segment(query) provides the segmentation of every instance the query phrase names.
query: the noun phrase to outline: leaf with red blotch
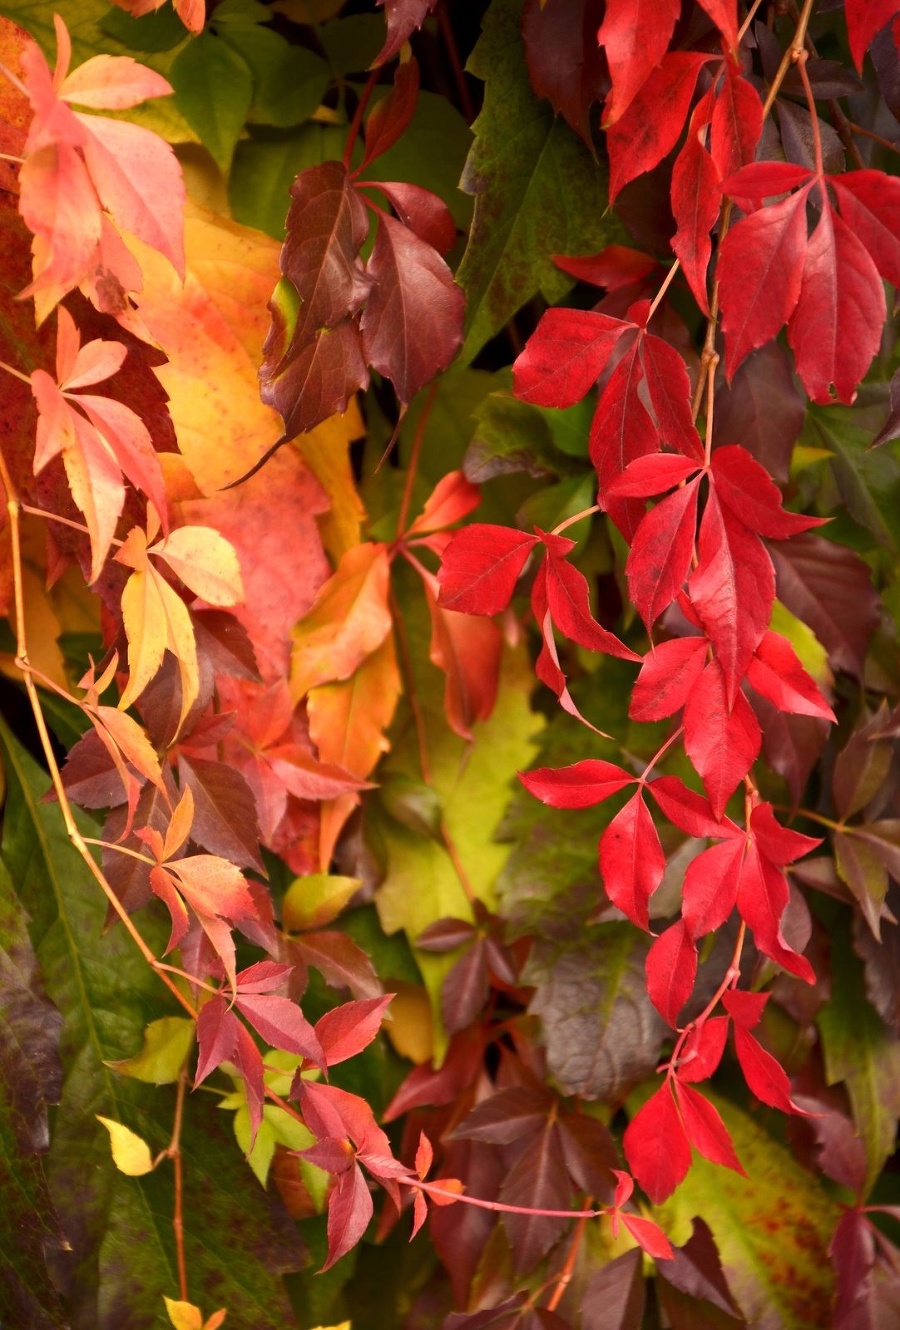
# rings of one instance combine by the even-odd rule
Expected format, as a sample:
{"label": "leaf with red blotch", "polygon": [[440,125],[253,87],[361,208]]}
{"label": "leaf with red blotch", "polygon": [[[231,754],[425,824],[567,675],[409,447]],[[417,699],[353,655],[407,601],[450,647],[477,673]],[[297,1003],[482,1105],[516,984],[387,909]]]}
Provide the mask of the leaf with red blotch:
{"label": "leaf with red blotch", "polygon": [[712,1162],[729,1168],[743,1176],[747,1175],[736,1155],[729,1133],[720,1115],[713,1105],[697,1091],[675,1078],[674,1093],[689,1140],[697,1151]]}
{"label": "leaf with red blotch", "polygon": [[685,786],[679,778],[671,776],[663,776],[648,782],[647,788],[668,820],[688,835],[694,837],[726,838],[741,832],[729,819],[716,819],[708,799]]}
{"label": "leaf with red blotch", "polygon": [[683,887],[682,912],[683,920],[692,937],[697,939],[719,928],[730,915],[736,902],[743,866],[746,842],[746,837],[733,837],[704,851],[693,859],[686,870]]}
{"label": "leaf with red blotch", "polygon": [[743,525],[760,535],[777,540],[783,540],[823,524],[827,520],[787,511],[783,508],[781,493],[764,468],[746,449],[738,445],[724,445],[714,451],[711,462],[711,474],[718,498]]}
{"label": "leaf with red blotch", "polygon": [[[799,298],[807,246],[806,204],[809,186],[779,202],[755,211],[731,228],[720,249],[717,273],[720,286],[723,331],[725,338],[725,368],[729,382],[746,355],[774,337],[791,316]],[[731,180],[740,183],[753,168],[747,167]]]}
{"label": "leaf with red blotch", "polygon": [[[553,623],[566,638],[593,651],[636,662],[640,657],[624,644],[613,634],[600,626],[590,613],[588,585],[585,576],[565,558],[555,554],[549,543],[545,579],[546,603]],[[545,544],[552,539],[546,535]]]}
{"label": "leaf with red blotch", "polygon": [[671,1194],[687,1174],[691,1163],[690,1144],[675,1103],[670,1086],[666,1081],[641,1108],[626,1128],[623,1140],[623,1149],[634,1177],[654,1204],[659,1204]]}
{"label": "leaf with red blotch", "polygon": [[709,1018],[692,1029],[685,1043],[675,1072],[680,1082],[698,1082],[710,1078],[719,1066],[724,1050],[728,1034],[729,1022],[727,1016]]}
{"label": "leaf with red blotch", "polygon": [[663,932],[653,943],[646,957],[647,991],[654,1005],[670,1026],[676,1028],[678,1015],[691,995],[696,977],[698,960],[696,945],[683,920],[679,920]]}
{"label": "leaf with red blotch", "polygon": [[522,27],[526,58],[531,84],[537,95],[548,99],[556,112],[562,115],[592,152],[593,144],[590,123],[591,106],[602,96],[605,73],[596,35],[604,11],[600,0],[573,0],[563,5],[557,4],[550,9],[540,0],[528,0],[523,13]]}
{"label": "leaf with red blotch", "polygon": [[364,134],[365,148],[363,159],[356,173],[365,169],[371,162],[384,153],[401,137],[408,127],[416,108],[419,89],[419,70],[417,61],[413,57],[398,64],[395,70],[393,88],[375,105],[366,122]]}
{"label": "leaf with red blotch", "polygon": [[725,75],[712,112],[709,143],[710,154],[721,179],[727,179],[753,160],[762,129],[762,104],[758,91],[742,74],[740,64],[726,61]]}
{"label": "leaf with red blotch", "polygon": [[657,644],[646,654],[632,691],[628,713],[631,719],[641,722],[658,721],[672,715],[684,706],[705,667],[709,643],[705,636],[674,638]]}
{"label": "leaf with red blotch", "polygon": [[759,693],[782,711],[821,718],[836,723],[836,718],[833,711],[810,675],[806,672],[789,640],[768,629],[757,647],[747,671],[747,682]]}
{"label": "leaf with red blotch", "polygon": [[519,399],[539,406],[568,407],[582,400],[598,380],[620,338],[630,330],[634,331],[634,325],[598,312],[559,308],[552,308],[544,312],[535,331],[514,363],[513,372],[514,393]]}
{"label": "leaf with red blotch", "polygon": [[626,564],[626,573],[632,600],[649,630],[664,610],[672,603],[688,576],[690,570],[696,531],[699,478],[695,478],[659,502],[643,519],[638,527]]}
{"label": "leaf with red blotch", "polygon": [[850,48],[857,70],[861,70],[864,56],[878,32],[896,18],[897,8],[895,0],[845,0],[845,15]]}
{"label": "leaf with red blotch", "polygon": [[358,254],[370,228],[365,207],[353,187],[345,168],[338,162],[326,162],[299,173],[291,187],[291,201],[286,222],[286,237],[280,260],[283,280],[269,305],[272,321],[263,349],[264,358],[260,373],[262,400],[277,409],[283,417],[286,437],[291,438],[345,408],[352,393],[367,383],[368,376],[362,356],[359,331],[353,317],[368,298],[371,284]]}
{"label": "leaf with red blotch", "polygon": [[324,1014],[316,1023],[315,1034],[324,1052],[327,1066],[331,1067],[359,1053],[372,1042],[380,1028],[384,1014],[394,995],[389,994],[382,997],[360,1001],[348,1002]]}
{"label": "leaf with red blotch", "polygon": [[734,1034],[736,1054],[749,1089],[761,1102],[787,1113],[804,1113],[791,1099],[789,1080],[784,1070],[772,1055],[765,1050],[747,1029],[736,1024]]}
{"label": "leaf with red blotch", "polygon": [[601,875],[609,899],[639,927],[647,929],[649,925],[648,907],[650,898],[662,881],[666,861],[654,823],[639,790],[629,800],[606,828],[599,842],[599,863]]}
{"label": "leaf with red blotch", "polygon": [[714,110],[714,90],[710,89],[693,110],[685,144],[677,156],[672,173],[671,201],[677,229],[672,241],[672,248],[679,260],[691,290],[702,312],[708,315],[707,273],[712,251],[711,231],[718,217],[720,204],[719,184],[721,177],[713,158],[702,140]]}
{"label": "leaf with red blotch", "polygon": [[395,56],[414,31],[420,28],[428,15],[435,7],[437,0],[378,0],[378,4],[384,5],[387,24],[387,35],[385,43],[378,55],[372,63],[374,67],[382,65]]}
{"label": "leaf with red blotch", "polygon": [[373,285],[360,320],[363,352],[369,364],[391,380],[402,404],[407,405],[416,392],[450,364],[461,342],[465,298],[451,271],[437,251],[401,222],[384,214],[380,217],[376,240],[365,270]]}
{"label": "leaf with red blotch", "polygon": [[586,808],[598,804],[635,781],[635,777],[617,765],[598,759],[585,759],[563,768],[544,768],[519,773],[519,780],[529,792],[548,806],[575,809]]}
{"label": "leaf with red blotch", "polygon": [[869,642],[879,618],[879,601],[869,568],[853,550],[809,533],[805,533],[787,542],[774,544],[769,548],[775,565],[778,597],[789,610],[809,626],[826,649],[833,668],[845,670],[861,678]]}
{"label": "leaf with red blotch", "polygon": [[351,1169],[339,1173],[329,1197],[327,1226],[328,1256],[319,1273],[324,1273],[360,1241],[372,1217],[374,1207],[370,1191],[359,1165],[354,1163]]}
{"label": "leaf with red blotch", "polygon": [[663,60],[679,13],[678,0],[610,0],[606,7],[604,21],[597,34],[597,41],[605,50],[613,87],[603,112],[604,128],[619,120]]}
{"label": "leaf with red blotch", "polygon": [[514,592],[516,583],[532,550],[539,542],[538,537],[510,528],[484,524],[474,524],[454,533],[444,552],[437,579],[440,587],[439,604],[445,608],[471,614],[492,615],[506,608]]}
{"label": "leaf with red blotch", "polygon": [[775,598],[775,576],[771,559],[759,537],[734,516],[730,509],[719,501],[717,489],[711,489],[700,525],[697,567],[691,575],[688,588],[691,603],[714,648],[725,686],[726,699],[729,710],[736,705],[738,690],[756,649],[769,625]]}
{"label": "leaf with red blotch", "polygon": [[494,621],[447,609],[438,602],[439,587],[437,578],[420,569],[432,626],[429,658],[446,676],[444,707],[448,724],[462,739],[473,739],[472,724],[489,718],[494,706],[498,686],[503,635]]}
{"label": "leaf with red blotch", "polygon": [[674,147],[682,132],[701,67],[713,57],[699,52],[676,51],[666,54],[631,102],[625,114],[610,127],[607,137],[610,165],[609,196],[611,203],[626,184],[655,167]]}
{"label": "leaf with red blotch", "polygon": [[387,197],[402,223],[440,254],[445,255],[453,246],[456,240],[456,224],[450,211],[439,196],[421,186],[405,182],[374,182],[358,181],[358,186],[377,188]]}
{"label": "leaf with red blotch", "polygon": [[733,707],[729,707],[721,664],[716,659],[705,668],[684,709],[685,748],[692,763],[703,781],[715,815],[721,816],[729,798],[755,761],[761,745],[761,731],[747,700],[741,692],[736,693]]}

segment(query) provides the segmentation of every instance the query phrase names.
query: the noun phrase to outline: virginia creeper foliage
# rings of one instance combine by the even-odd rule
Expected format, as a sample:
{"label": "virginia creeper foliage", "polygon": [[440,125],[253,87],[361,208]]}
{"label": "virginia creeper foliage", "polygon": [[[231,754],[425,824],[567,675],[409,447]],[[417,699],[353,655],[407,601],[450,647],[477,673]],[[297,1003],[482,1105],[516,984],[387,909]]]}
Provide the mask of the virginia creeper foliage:
{"label": "virginia creeper foliage", "polygon": [[0,222],[3,252],[0,415],[3,811],[0,838],[0,1322],[14,1330],[355,1326],[373,1330],[664,1330],[683,1326],[854,1330],[900,1323],[896,1128],[900,1112],[900,590],[900,373],[894,310],[900,275],[900,5],[890,0],[371,0],[59,0],[0,5]]}

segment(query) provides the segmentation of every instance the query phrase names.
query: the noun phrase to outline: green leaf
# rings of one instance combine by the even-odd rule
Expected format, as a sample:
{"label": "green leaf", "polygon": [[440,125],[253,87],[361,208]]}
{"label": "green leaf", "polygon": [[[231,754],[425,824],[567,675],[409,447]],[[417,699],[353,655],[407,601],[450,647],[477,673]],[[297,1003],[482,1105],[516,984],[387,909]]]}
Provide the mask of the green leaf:
{"label": "green leaf", "polygon": [[295,879],[288,889],[282,905],[282,920],[285,928],[292,931],[299,931],[325,927],[334,920],[363,883],[358,879],[344,876],[323,874],[312,874]]}
{"label": "green leaf", "polygon": [[852,951],[847,930],[834,929],[831,940],[831,997],[819,1013],[818,1019],[828,1084],[845,1083],[850,1099],[856,1128],[865,1146],[868,1163],[866,1194],[871,1190],[885,1162],[894,1151],[900,1107],[900,1042],[889,1031],[865,997],[862,966]]}
{"label": "green leaf", "polygon": [[712,1231],[731,1293],[751,1326],[783,1330],[801,1330],[830,1325],[834,1281],[827,1248],[841,1212],[812,1174],[801,1167],[787,1150],[766,1134],[749,1116],[721,1098],[707,1094],[723,1117],[748,1178],[695,1156],[691,1172],[669,1200],[653,1212],[673,1243],[682,1244],[691,1234],[693,1216],[700,1215]]}
{"label": "green leaf", "polygon": [[838,406],[825,409],[810,407],[808,432],[832,453],[831,468],[840,499],[853,519],[873,536],[876,541],[894,551],[900,546],[900,464],[891,446],[871,451],[872,430],[863,427],[859,410]]}
{"label": "green leaf", "polygon": [[384,41],[384,23],[380,16],[373,14],[356,14],[328,22],[317,29],[317,35],[335,74],[340,77],[368,69]]}
{"label": "green leaf", "polygon": [[457,275],[467,297],[467,333],[462,360],[470,360],[537,291],[550,302],[558,301],[572,286],[572,280],[551,262],[553,255],[594,253],[618,234],[618,227],[603,216],[607,207],[606,179],[575,134],[530,87],[520,30],[522,0],[495,0],[485,15],[482,34],[466,68],[485,83],[484,106],[474,125],[476,139],[466,163],[461,186],[475,197],[475,211],[468,246]]}
{"label": "green leaf", "polygon": [[247,117],[253,91],[253,79],[248,63],[231,45],[209,32],[203,32],[186,46],[173,61],[168,75],[173,86],[178,109],[197,134],[223,172],[227,174],[238,137]]}
{"label": "green leaf", "polygon": [[[248,65],[253,76],[253,92],[248,121],[285,129],[305,121],[316,111],[331,80],[331,74],[327,63],[314,53],[289,44],[283,37],[267,28],[230,23],[223,27],[220,36]],[[220,7],[215,13],[219,21]]]}
{"label": "green leaf", "polygon": [[499,476],[523,472],[536,479],[545,479],[556,475],[561,461],[554,447],[553,433],[542,411],[532,405],[520,401],[507,392],[491,392],[475,412],[476,428],[465,456],[464,467],[467,478],[479,484]]}
{"label": "green leaf", "polygon": [[0,1193],[4,1199],[0,1215],[0,1323],[31,1325],[37,1330],[61,1330],[66,1321],[44,1257],[64,1247],[64,1238],[51,1198],[41,1158],[46,1149],[48,1129],[46,1105],[58,1102],[61,1082],[58,1048],[61,1017],[45,996],[22,909],[5,866],[0,861]]}
{"label": "green leaf", "polygon": [[264,130],[254,129],[247,138],[237,144],[229,181],[229,200],[235,220],[263,231],[277,239],[283,240],[292,182],[299,171],[326,161],[340,158],[346,130],[337,127],[307,123],[292,131]]}
{"label": "green leaf", "polygon": [[522,978],[537,988],[528,1010],[541,1018],[549,1071],[564,1094],[616,1102],[650,1074],[656,1066],[667,1029],[646,994],[645,963],[649,944],[644,934],[625,921],[578,928],[577,940],[561,943],[537,938]]}
{"label": "green leaf", "polygon": [[186,39],[187,33],[184,24],[170,5],[137,18],[118,8],[109,9],[100,24],[101,31],[121,43],[125,48],[138,53],[154,53],[168,51]]}

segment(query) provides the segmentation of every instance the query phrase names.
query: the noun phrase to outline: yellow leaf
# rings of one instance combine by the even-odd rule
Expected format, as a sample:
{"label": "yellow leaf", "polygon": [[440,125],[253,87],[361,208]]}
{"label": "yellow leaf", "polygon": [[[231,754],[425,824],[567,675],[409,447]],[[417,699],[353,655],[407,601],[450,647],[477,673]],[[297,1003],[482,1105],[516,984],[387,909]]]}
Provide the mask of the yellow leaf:
{"label": "yellow leaf", "polygon": [[145,570],[134,570],[123,591],[121,603],[128,648],[129,681],[119,703],[120,709],[126,710],[141,693],[159,669],[166,649],[172,652],[178,662],[182,688],[181,722],[185,718],[199,691],[199,675],[194,634],[187,608],[176,592],[148,562]]}
{"label": "yellow leaf", "polygon": [[170,397],[169,406],[181,452],[202,494],[210,495],[244,475],[283,432],[279,415],[260,401],[257,371],[269,320],[267,303],[279,275],[279,243],[189,202],[185,222],[186,276],[183,287],[166,261],[149,247],[134,245],[145,277],[138,312],[152,335],[166,349],[168,363],[154,370]]}
{"label": "yellow leaf", "polygon": [[391,1020],[385,1023],[384,1031],[396,1051],[419,1066],[433,1057],[434,1049],[433,1024],[429,997],[424,987],[391,977],[390,988],[395,994],[391,1007]]}
{"label": "yellow leaf", "polygon": [[391,630],[392,620],[388,604],[389,563],[385,546],[373,543],[356,546],[344,555],[335,573],[322,587],[310,612],[295,628],[291,676],[292,697],[297,702],[313,687],[327,682],[349,678],[369,655],[381,645]]}
{"label": "yellow leaf", "polygon": [[106,1128],[110,1135],[113,1160],[117,1168],[123,1173],[129,1176],[142,1176],[152,1171],[154,1167],[154,1161],[148,1145],[142,1138],[125,1126],[97,1114],[97,1120]]}
{"label": "yellow leaf", "polygon": [[365,517],[365,509],[356,487],[349,456],[349,445],[354,439],[364,436],[365,427],[355,398],[345,414],[332,417],[296,440],[297,448],[329,499],[330,510],[318,520],[324,548],[335,562],[339,562],[347,550],[360,543],[362,521]]}
{"label": "yellow leaf", "polygon": [[220,607],[229,607],[243,599],[243,589],[238,558],[233,546],[217,531],[210,527],[186,526],[172,531],[166,540],[150,550],[164,560],[188,588],[208,603]]}

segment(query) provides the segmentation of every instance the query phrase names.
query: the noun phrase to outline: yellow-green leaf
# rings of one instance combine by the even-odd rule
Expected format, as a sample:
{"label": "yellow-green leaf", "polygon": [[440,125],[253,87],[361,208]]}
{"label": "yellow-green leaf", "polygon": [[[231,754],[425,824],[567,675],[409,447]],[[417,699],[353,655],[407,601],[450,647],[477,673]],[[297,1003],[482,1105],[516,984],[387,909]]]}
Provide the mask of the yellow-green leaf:
{"label": "yellow-green leaf", "polygon": [[154,1161],[149,1147],[143,1139],[124,1125],[97,1114],[98,1119],[110,1134],[113,1160],[119,1170],[126,1175],[136,1177],[142,1176],[152,1171],[154,1167]]}
{"label": "yellow-green leaf", "polygon": [[296,878],[288,889],[283,902],[282,913],[283,924],[288,930],[300,931],[324,927],[335,919],[361,885],[361,881],[356,878],[318,873]]}
{"label": "yellow-green leaf", "polygon": [[143,1046],[140,1052],[129,1058],[106,1062],[107,1066],[121,1074],[155,1085],[169,1084],[175,1082],[193,1044],[195,1027],[194,1022],[184,1017],[164,1017],[149,1024],[145,1029]]}

